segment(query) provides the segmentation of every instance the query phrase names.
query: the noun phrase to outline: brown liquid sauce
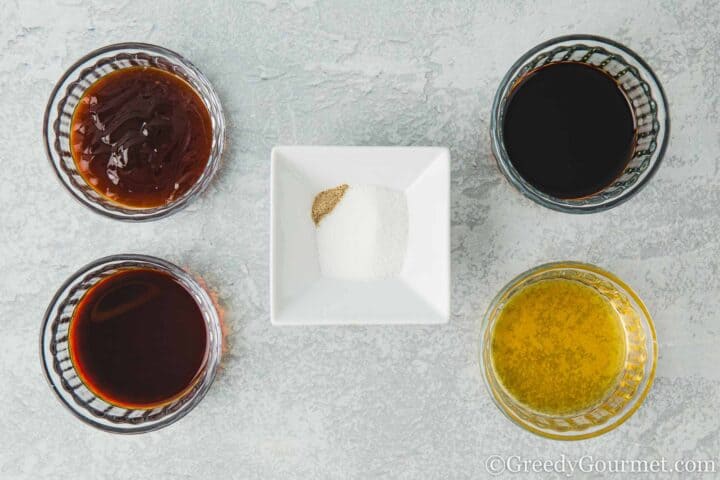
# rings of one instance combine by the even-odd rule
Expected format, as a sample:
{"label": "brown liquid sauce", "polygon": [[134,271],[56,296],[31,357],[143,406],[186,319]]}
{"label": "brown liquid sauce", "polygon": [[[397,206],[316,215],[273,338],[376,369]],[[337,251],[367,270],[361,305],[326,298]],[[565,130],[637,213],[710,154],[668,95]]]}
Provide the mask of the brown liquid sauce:
{"label": "brown liquid sauce", "polygon": [[151,208],[166,205],[184,194],[198,181],[208,162],[212,146],[212,122],[206,106],[193,88],[179,76],[151,67],[130,67],[108,74],[91,85],[80,100],[73,114],[70,139],[73,158],[80,173],[88,184],[106,198],[130,208]]}
{"label": "brown liquid sauce", "polygon": [[71,321],[69,336],[71,359],[83,383],[99,397],[111,404],[126,408],[152,408],[172,401],[192,387],[205,361],[207,354],[207,330],[201,310],[189,292],[167,273],[149,269],[130,269],[121,271],[104,279],[87,291],[76,308]]}

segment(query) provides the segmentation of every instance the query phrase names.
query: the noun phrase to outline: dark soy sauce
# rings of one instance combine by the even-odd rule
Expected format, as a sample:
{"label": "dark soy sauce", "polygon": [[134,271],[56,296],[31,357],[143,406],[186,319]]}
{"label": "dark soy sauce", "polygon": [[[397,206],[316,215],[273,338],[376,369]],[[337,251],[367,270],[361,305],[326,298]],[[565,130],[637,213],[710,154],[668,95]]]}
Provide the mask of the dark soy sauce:
{"label": "dark soy sauce", "polygon": [[205,361],[207,350],[207,331],[201,310],[189,292],[167,273],[149,269],[128,269],[101,280],[86,293],[75,310],[70,326],[69,342],[72,361],[84,384],[99,397],[111,404],[127,408],[149,408],[172,401],[192,386]]}
{"label": "dark soy sauce", "polygon": [[601,191],[620,176],[632,156],[636,132],[634,116],[628,99],[614,79],[599,69],[582,63],[564,62],[546,65],[530,72],[514,86],[509,98],[503,121],[503,141],[511,163],[526,181],[542,192],[557,198],[569,199],[585,197]]}

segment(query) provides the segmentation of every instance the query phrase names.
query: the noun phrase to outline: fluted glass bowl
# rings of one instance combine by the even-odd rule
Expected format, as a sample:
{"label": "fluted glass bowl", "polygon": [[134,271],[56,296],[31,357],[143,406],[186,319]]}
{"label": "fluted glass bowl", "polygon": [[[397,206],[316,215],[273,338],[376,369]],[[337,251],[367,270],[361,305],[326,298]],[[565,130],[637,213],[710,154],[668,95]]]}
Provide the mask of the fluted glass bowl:
{"label": "fluted glass bowl", "polygon": [[[68,69],[53,89],[45,111],[43,131],[45,148],[49,160],[63,186],[80,202],[94,211],[115,219],[131,221],[144,221],[162,218],[183,208],[206,188],[219,166],[224,146],[225,122],[219,98],[209,81],[195,66],[178,54],[162,47],[140,43],[123,43],[106,46],[87,54]],[[200,178],[187,192],[165,205],[149,208],[133,208],[116,203],[100,194],[88,184],[79,172],[73,159],[69,142],[71,123],[75,108],[87,89],[100,78],[119,69],[140,66],[149,66],[175,74],[192,86],[201,98],[209,113],[212,125],[212,141],[210,157]]]}
{"label": "fluted glass bowl", "polygon": [[[660,82],[647,64],[634,52],[621,44],[605,38],[589,35],[573,35],[560,37],[547,41],[535,47],[522,56],[510,69],[502,80],[494,99],[491,114],[491,139],[493,152],[500,170],[513,185],[525,196],[546,207],[568,213],[589,213],[606,210],[627,200],[647,183],[659,166],[666,150],[670,128],[667,101]],[[557,62],[577,62],[589,64],[604,71],[615,79],[631,102],[637,130],[636,144],[630,160],[621,174],[607,187],[589,196],[571,199],[554,197],[539,190],[525,180],[517,171],[510,160],[503,141],[503,122],[508,103],[514,88],[531,72],[540,67]]]}
{"label": "fluted glass bowl", "polygon": [[[72,275],[60,288],[52,300],[45,315],[40,336],[40,350],[43,369],[50,386],[61,402],[79,419],[102,430],[117,433],[142,433],[166,426],[183,417],[199,403],[210,387],[215,377],[220,360],[222,348],[222,339],[220,315],[210,295],[202,285],[186,271],[162,259],[142,255],[124,254],[102,258],[83,267]],[[170,275],[192,295],[201,311],[207,328],[207,356],[191,387],[170,402],[153,408],[125,408],[111,404],[94,394],[81,380],[70,356],[68,335],[74,311],[87,291],[103,279],[120,271],[135,268],[151,269],[161,271]]]}
{"label": "fluted glass bowl", "polygon": [[[614,429],[626,421],[640,406],[647,395],[653,382],[658,354],[656,336],[653,321],[644,304],[633,290],[616,276],[593,265],[574,262],[559,262],[538,266],[516,277],[499,292],[486,312],[481,328],[480,341],[480,364],[487,388],[499,409],[514,422],[529,431],[544,437],[561,440],[576,440],[594,437]],[[492,362],[492,342],[495,325],[504,307],[513,295],[533,283],[550,279],[565,279],[579,282],[593,289],[605,298],[618,314],[625,334],[626,352],[624,367],[615,385],[600,403],[586,410],[560,415],[550,415],[535,411],[515,400],[500,382]]]}

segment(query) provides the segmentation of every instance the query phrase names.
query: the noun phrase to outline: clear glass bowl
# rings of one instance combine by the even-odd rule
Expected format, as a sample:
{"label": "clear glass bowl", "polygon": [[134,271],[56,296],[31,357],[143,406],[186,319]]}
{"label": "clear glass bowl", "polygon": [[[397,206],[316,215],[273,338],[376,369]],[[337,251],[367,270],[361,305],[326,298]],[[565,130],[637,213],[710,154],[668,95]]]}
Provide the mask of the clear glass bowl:
{"label": "clear glass bowl", "polygon": [[[183,417],[199,403],[210,387],[216,375],[222,351],[222,339],[220,315],[210,295],[202,285],[187,272],[176,266],[161,259],[144,255],[122,254],[99,259],[83,267],[72,275],[60,288],[52,300],[46,312],[40,335],[40,350],[43,369],[49,384],[61,402],[77,417],[89,424],[102,430],[117,433],[142,433],[166,426]],[[109,404],[97,396],[83,384],[70,357],[68,335],[74,311],[86,292],[99,281],[120,271],[135,268],[153,269],[168,273],[191,293],[203,314],[207,329],[207,355],[204,363],[190,388],[170,402],[154,408],[140,409],[129,409]]]}
{"label": "clear glass bowl", "polygon": [[[657,360],[657,342],[653,321],[644,304],[631,288],[614,275],[595,266],[576,262],[559,262],[538,266],[516,277],[501,290],[492,302],[483,319],[480,341],[480,364],[486,384],[493,399],[502,412],[514,422],[527,430],[544,437],[561,440],[576,440],[594,437],[614,429],[626,421],[640,406],[647,395],[653,382]],[[532,410],[515,400],[500,382],[493,366],[491,348],[494,329],[497,319],[510,298],[525,287],[538,281],[558,278],[574,280],[592,288],[606,299],[617,312],[624,329],[626,345],[626,355],[624,368],[616,385],[602,402],[590,409],[565,415],[549,415]]]}
{"label": "clear glass bowl", "polygon": [[[162,218],[183,208],[206,188],[218,168],[224,147],[225,123],[219,98],[207,78],[187,60],[178,54],[162,47],[140,43],[123,43],[106,46],[87,54],[68,69],[53,89],[45,111],[43,133],[46,152],[49,160],[62,184],[80,202],[94,211],[115,219],[134,221],[144,221]],[[184,194],[168,204],[151,208],[133,208],[118,204],[101,195],[88,185],[77,169],[71,153],[69,141],[71,121],[76,106],[85,92],[95,81],[112,72],[125,67],[150,66],[173,73],[187,81],[196,91],[207,108],[211,118],[213,136],[210,157],[203,173],[196,183]]]}
{"label": "clear glass bowl", "polygon": [[[664,155],[667,146],[670,125],[667,102],[662,86],[651,69],[636,53],[619,43],[600,37],[588,35],[573,35],[555,38],[537,46],[525,54],[512,66],[503,79],[494,98],[491,114],[491,139],[493,152],[500,169],[510,182],[525,196],[546,207],[567,213],[589,213],[606,210],[628,199],[645,185],[657,169]],[[555,62],[576,62],[587,63],[603,70],[616,80],[631,101],[637,129],[637,140],[633,154],[625,169],[615,181],[602,190],[592,195],[574,199],[557,198],[540,191],[524,180],[511,163],[503,141],[503,120],[509,98],[514,88],[528,73],[537,68]]]}

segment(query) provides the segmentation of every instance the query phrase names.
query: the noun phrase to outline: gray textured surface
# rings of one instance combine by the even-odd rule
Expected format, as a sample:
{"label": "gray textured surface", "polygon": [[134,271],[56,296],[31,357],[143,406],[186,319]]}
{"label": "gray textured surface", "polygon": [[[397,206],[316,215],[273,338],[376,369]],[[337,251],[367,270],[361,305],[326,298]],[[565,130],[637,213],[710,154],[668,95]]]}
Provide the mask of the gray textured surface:
{"label": "gray textured surface", "polygon": [[[401,478],[483,478],[485,457],[494,454],[553,459],[568,458],[720,458],[720,326],[720,175],[719,90],[720,8],[715,0],[644,2],[621,0],[598,2],[460,1],[441,3],[392,2],[260,1],[186,2],[128,0],[121,2],[70,1],[45,3],[5,1],[0,11],[0,309],[0,478],[162,478],[166,477],[309,478],[378,477]],[[447,145],[453,155],[452,220],[453,315],[449,324],[441,327],[273,328],[268,319],[268,196],[269,150],[274,144]],[[58,285],[79,266],[100,256],[126,251],[164,256],[204,276],[222,300],[230,332],[223,370],[203,403],[184,420],[164,430],[143,436],[119,437],[96,431],[75,420],[53,397],[41,374],[36,341],[43,311]],[[133,225],[103,219],[75,203],[54,178],[41,147],[41,115],[53,83],[74,60],[93,48],[126,39],[156,43],[181,52],[199,66],[215,85],[227,110],[229,147],[220,173],[204,196],[184,212],[156,223]],[[617,273],[638,291],[654,315],[660,342],[658,377],[645,405],[623,427],[599,438],[577,443],[559,443],[538,438],[511,425],[495,408],[480,381],[476,364],[476,322],[493,295],[512,276],[536,264],[557,259],[589,260]],[[565,33],[594,33],[615,38],[639,52],[655,70],[667,90],[673,126],[668,154],[656,177],[637,197],[608,213],[571,217],[543,209],[513,191],[492,163],[487,130],[491,98],[501,77],[518,55],[542,40]]]}

